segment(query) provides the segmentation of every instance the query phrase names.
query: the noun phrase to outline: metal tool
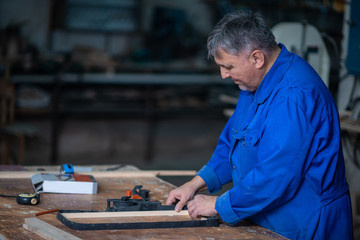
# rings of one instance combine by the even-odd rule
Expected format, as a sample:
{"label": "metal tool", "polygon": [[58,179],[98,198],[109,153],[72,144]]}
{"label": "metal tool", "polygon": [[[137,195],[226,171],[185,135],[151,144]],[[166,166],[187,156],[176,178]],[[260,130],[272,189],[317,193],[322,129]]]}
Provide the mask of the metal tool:
{"label": "metal tool", "polygon": [[106,212],[127,211],[144,211],[165,210],[174,210],[174,206],[170,205],[163,205],[158,201],[154,200],[150,200],[149,194],[150,190],[142,189],[143,185],[136,185],[132,191],[126,191],[126,195],[120,199],[107,199],[107,207]]}

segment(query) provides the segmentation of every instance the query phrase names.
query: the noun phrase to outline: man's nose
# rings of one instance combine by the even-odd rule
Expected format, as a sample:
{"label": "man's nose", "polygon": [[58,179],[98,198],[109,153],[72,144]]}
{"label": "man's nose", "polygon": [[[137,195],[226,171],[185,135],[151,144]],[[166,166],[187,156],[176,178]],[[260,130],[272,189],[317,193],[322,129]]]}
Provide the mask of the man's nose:
{"label": "man's nose", "polygon": [[223,69],[225,68],[220,68],[220,72],[222,79],[226,79],[226,78],[230,77],[230,75],[228,71],[229,70]]}

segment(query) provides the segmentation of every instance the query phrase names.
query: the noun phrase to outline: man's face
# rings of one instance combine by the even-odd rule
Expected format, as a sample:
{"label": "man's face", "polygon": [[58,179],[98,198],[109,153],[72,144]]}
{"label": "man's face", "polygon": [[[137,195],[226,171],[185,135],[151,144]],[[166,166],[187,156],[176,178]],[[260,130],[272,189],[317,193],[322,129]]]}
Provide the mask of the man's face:
{"label": "man's face", "polygon": [[261,73],[255,66],[255,64],[252,58],[252,52],[250,55],[246,54],[232,55],[227,53],[223,49],[219,48],[218,52],[220,57],[215,57],[214,59],[217,64],[220,68],[221,77],[224,79],[230,77],[236,85],[238,85],[241,90],[256,91],[262,80]]}

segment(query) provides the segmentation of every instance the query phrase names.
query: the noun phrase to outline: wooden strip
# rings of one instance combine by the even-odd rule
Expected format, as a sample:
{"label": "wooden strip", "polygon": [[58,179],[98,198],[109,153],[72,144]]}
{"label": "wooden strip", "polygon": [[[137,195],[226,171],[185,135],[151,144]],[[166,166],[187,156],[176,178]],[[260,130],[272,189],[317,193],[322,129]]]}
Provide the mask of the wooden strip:
{"label": "wooden strip", "polygon": [[0,233],[0,240],[9,240],[9,239]]}
{"label": "wooden strip", "polygon": [[[79,172],[79,174],[85,174],[92,175],[96,178],[97,177],[145,177],[168,176],[193,176],[197,173],[196,172],[195,170],[164,170],[154,171],[148,170],[150,171],[118,171],[90,172]],[[33,175],[38,173],[42,173],[40,171],[5,171],[0,173],[0,179],[3,178],[29,178]],[[48,171],[43,173],[53,173],[57,174],[60,172]]]}
{"label": "wooden strip", "polygon": [[25,218],[25,222],[22,227],[46,239],[53,240],[81,240],[81,239],[71,234],[53,226],[37,218]]}
{"label": "wooden strip", "polygon": [[63,216],[68,219],[83,218],[107,218],[126,217],[138,217],[159,216],[188,216],[188,211],[185,211],[177,212],[173,210],[168,210],[170,211],[163,210],[165,211],[135,211],[113,212],[96,212],[66,213],[62,213]]}

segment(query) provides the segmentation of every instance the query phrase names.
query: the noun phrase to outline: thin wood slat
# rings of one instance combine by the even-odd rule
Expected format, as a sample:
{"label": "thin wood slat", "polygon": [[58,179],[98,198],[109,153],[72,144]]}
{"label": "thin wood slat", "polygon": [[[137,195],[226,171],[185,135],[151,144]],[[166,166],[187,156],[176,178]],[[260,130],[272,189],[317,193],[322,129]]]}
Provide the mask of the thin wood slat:
{"label": "thin wood slat", "polygon": [[91,212],[69,213],[62,213],[62,215],[68,219],[83,218],[107,218],[128,217],[139,217],[160,216],[188,216],[188,212],[186,211],[177,212],[173,210],[166,210],[162,211],[135,211],[113,212]]}
{"label": "thin wood slat", "polygon": [[81,239],[73,235],[43,221],[37,218],[26,218],[22,228],[24,228],[46,239],[51,240],[81,240]]}

